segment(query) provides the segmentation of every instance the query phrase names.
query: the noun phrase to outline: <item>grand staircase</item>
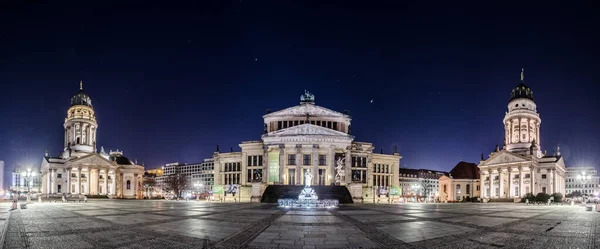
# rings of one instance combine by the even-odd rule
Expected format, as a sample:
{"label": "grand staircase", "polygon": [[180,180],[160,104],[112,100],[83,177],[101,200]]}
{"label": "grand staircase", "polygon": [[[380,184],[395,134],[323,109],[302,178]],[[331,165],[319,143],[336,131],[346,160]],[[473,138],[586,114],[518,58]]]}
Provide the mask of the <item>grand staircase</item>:
{"label": "grand staircase", "polygon": [[[277,203],[277,200],[285,198],[297,199],[300,193],[304,186],[288,185],[269,185],[265,190],[262,196],[261,203]],[[311,186],[312,189],[314,189],[317,195],[320,200],[325,199],[337,199],[340,204],[344,204],[353,203],[352,198],[348,189],[344,186]]]}

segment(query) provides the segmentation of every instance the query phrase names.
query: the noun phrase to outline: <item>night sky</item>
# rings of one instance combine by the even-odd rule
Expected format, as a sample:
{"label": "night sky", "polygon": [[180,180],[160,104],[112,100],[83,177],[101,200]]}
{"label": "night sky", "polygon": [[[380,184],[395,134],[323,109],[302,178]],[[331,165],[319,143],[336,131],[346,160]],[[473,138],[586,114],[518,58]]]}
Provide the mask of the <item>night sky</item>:
{"label": "night sky", "polygon": [[85,6],[18,3],[11,0],[0,3],[0,150],[0,159],[6,162],[5,186],[9,184],[10,172],[16,165],[39,167],[45,148],[56,157],[63,149],[63,124],[70,99],[78,90],[80,80],[93,102],[99,124],[98,147],[123,150],[126,156],[152,168],[171,162],[199,162],[211,156],[218,143],[222,151],[237,150],[240,141],[260,139],[263,130],[262,117],[266,109],[277,110],[297,105],[305,89],[315,94],[316,104],[338,111],[349,110],[353,118],[352,129],[357,141],[373,142],[377,152],[391,153],[398,145],[402,167],[449,170],[460,160],[478,162],[481,153],[489,154],[497,143],[502,147],[504,131],[502,123],[511,89],[518,86],[521,68],[525,67],[525,83],[533,89],[541,119],[541,145],[549,154],[558,143],[568,166],[599,166],[600,79],[600,36],[597,31],[600,17],[592,6],[564,5],[444,6],[429,2],[420,6],[391,1],[374,4],[369,1],[331,3],[298,1],[198,1],[194,4],[165,5],[176,1]]}

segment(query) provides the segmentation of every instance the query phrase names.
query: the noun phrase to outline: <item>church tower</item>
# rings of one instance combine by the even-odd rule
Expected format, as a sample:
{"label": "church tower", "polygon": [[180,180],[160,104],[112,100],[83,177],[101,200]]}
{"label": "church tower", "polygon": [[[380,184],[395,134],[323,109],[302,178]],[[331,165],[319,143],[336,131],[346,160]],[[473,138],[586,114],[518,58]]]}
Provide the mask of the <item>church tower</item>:
{"label": "church tower", "polygon": [[98,126],[90,97],[84,93],[82,83],[80,80],[80,89],[71,99],[70,107],[67,112],[64,125],[64,152],[62,157],[66,159],[73,156],[79,156],[96,152],[96,131]]}
{"label": "church tower", "polygon": [[510,152],[525,155],[534,155],[538,157],[542,156],[540,148],[540,126],[541,122],[534,99],[532,90],[524,84],[524,70],[521,71],[521,81],[519,85],[512,90],[508,106],[508,110],[503,121],[505,128],[505,149]]}

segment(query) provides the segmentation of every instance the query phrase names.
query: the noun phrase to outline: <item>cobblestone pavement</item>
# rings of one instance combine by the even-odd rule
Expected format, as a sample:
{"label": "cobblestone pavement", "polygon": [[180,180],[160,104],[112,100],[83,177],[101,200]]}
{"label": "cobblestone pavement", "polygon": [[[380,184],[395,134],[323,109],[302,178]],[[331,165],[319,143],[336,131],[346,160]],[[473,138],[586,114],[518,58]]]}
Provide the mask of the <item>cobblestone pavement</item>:
{"label": "cobblestone pavement", "polygon": [[600,213],[586,211],[580,206],[539,206],[519,204],[399,204],[391,205],[359,204],[347,205],[331,210],[294,210],[280,209],[271,204],[243,203],[211,203],[201,202],[104,200],[85,203],[34,203],[23,209],[12,211],[8,220],[8,206],[0,205],[0,230],[6,227],[3,248],[239,248],[463,248],[600,248]]}

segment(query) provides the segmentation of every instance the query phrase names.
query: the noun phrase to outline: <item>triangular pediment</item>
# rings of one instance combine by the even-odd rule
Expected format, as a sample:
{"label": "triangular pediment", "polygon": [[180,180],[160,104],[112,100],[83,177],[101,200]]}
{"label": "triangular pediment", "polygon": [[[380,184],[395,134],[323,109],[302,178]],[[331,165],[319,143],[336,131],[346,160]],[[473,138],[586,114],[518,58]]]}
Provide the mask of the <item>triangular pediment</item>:
{"label": "triangular pediment", "polygon": [[532,160],[533,159],[529,158],[503,150],[495,154],[479,165],[482,166],[486,166],[500,164],[514,163],[521,162],[531,162]]}
{"label": "triangular pediment", "polygon": [[352,137],[345,133],[334,130],[319,126],[310,124],[303,124],[300,125],[272,132],[265,136],[287,136],[310,135],[333,136],[339,136]]}
{"label": "triangular pediment", "polygon": [[291,107],[264,115],[263,118],[282,116],[306,116],[307,114],[310,116],[315,116],[338,117],[349,117],[349,116],[339,112],[334,111],[330,109],[312,104],[303,104]]}
{"label": "triangular pediment", "polygon": [[113,162],[106,159],[98,154],[94,153],[88,155],[77,158],[70,159],[66,164],[70,166],[88,166],[86,165],[93,166],[115,166]]}

